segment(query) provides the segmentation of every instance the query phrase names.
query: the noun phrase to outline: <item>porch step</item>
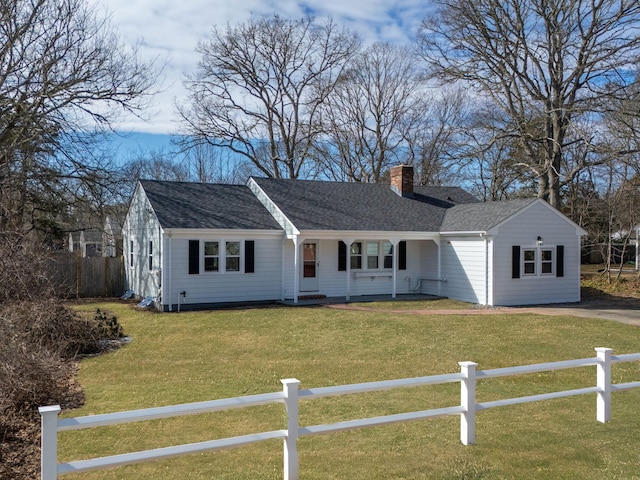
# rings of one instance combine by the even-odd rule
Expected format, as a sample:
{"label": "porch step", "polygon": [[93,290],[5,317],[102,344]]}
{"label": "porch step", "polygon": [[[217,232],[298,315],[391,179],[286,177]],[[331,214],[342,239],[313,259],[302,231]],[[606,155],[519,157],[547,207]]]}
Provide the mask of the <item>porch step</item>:
{"label": "porch step", "polygon": [[313,295],[300,295],[298,296],[298,300],[311,300],[326,299],[326,295],[322,295],[317,294]]}

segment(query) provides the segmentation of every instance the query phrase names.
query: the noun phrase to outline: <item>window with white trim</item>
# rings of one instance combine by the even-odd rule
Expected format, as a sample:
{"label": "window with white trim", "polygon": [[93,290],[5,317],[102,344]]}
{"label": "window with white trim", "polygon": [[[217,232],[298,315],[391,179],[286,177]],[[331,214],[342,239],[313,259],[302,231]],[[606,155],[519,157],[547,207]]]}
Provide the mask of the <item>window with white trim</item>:
{"label": "window with white trim", "polygon": [[555,275],[554,266],[555,248],[541,248],[522,248],[522,271],[524,276]]}
{"label": "window with white trim", "polygon": [[219,272],[219,263],[220,259],[219,254],[219,241],[204,241],[204,272]]}
{"label": "window with white trim", "polygon": [[383,256],[383,269],[393,269],[393,246],[391,242],[383,242],[383,248],[382,252]]}
{"label": "window with white trim", "polygon": [[385,241],[364,241],[362,242],[354,242],[351,247],[351,270],[361,269],[370,270],[393,269],[393,246],[391,242]]}
{"label": "window with white trim", "polygon": [[536,275],[536,260],[537,254],[536,256],[537,250],[535,249],[528,249],[524,248],[523,251],[523,275]]}
{"label": "window with white trim", "polygon": [[540,270],[542,275],[553,275],[554,273],[553,264],[554,266],[554,250],[547,248],[543,248],[540,255],[541,259],[541,268]]}
{"label": "window with white trim", "polygon": [[239,241],[233,241],[231,242],[225,242],[225,246],[226,250],[225,255],[225,268],[226,272],[240,272],[240,264],[241,246]]}
{"label": "window with white trim", "polygon": [[351,270],[362,269],[362,242],[355,242],[351,244],[350,251],[350,266]]}
{"label": "window with white trim", "polygon": [[149,271],[152,271],[153,269],[153,241],[149,241],[149,252],[148,263]]}
{"label": "window with white trim", "polygon": [[367,242],[366,246],[367,262],[367,269],[370,270],[378,269],[379,263],[379,242]]}

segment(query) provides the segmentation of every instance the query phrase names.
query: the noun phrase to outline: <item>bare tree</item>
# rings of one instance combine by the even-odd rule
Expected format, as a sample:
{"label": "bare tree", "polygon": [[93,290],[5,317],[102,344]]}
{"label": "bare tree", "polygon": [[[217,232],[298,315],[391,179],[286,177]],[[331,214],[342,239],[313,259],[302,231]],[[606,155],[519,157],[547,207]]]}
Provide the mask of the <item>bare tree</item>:
{"label": "bare tree", "polygon": [[224,147],[252,163],[262,173],[268,176],[297,178],[304,167],[312,144],[319,132],[317,120],[318,109],[327,99],[345,65],[359,48],[359,39],[356,34],[339,28],[330,20],[319,23],[309,16],[295,21],[275,16],[271,18],[253,18],[246,23],[222,30],[214,27],[209,40],[200,43],[197,49],[202,58],[197,72],[187,77],[185,84],[190,93],[191,106],[177,108],[188,133],[197,142],[206,141],[212,145]]}
{"label": "bare tree", "polygon": [[403,163],[409,160],[409,133],[423,116],[416,111],[422,108],[420,84],[415,67],[415,59],[407,48],[378,43],[371,46],[354,58],[332,94],[322,108],[322,124],[326,133],[316,144],[316,152],[324,173],[336,179],[360,182],[379,182],[392,163]]}
{"label": "bare tree", "polygon": [[518,167],[516,148],[510,138],[503,135],[505,120],[501,114],[489,105],[477,106],[463,138],[464,148],[459,152],[462,160],[461,175],[470,186],[470,191],[484,201],[492,201],[508,199],[517,196],[522,187],[524,182],[522,169]]}
{"label": "bare tree", "polygon": [[535,173],[539,196],[546,199],[554,206],[559,206],[561,187],[590,162],[602,160],[585,155],[583,165],[569,173],[569,178],[560,176],[564,153],[568,143],[590,141],[579,136],[579,130],[575,128],[584,117],[602,112],[610,98],[623,95],[635,81],[628,70],[640,53],[640,2],[631,0],[436,0],[437,8],[422,24],[419,49],[433,76],[443,81],[465,81],[477,88],[479,92],[490,97],[497,106],[510,117],[513,135],[518,139],[526,159],[526,165]]}
{"label": "bare tree", "polygon": [[189,173],[189,177],[195,181],[205,183],[220,183],[235,184],[242,183],[252,172],[246,171],[246,167],[240,163],[240,159],[237,155],[233,155],[229,150],[213,146],[207,143],[199,143],[191,146],[184,154],[182,163]]}
{"label": "bare tree", "polygon": [[462,146],[464,142],[463,134],[469,127],[470,114],[469,103],[469,97],[459,88],[442,88],[439,95],[428,95],[428,91],[424,91],[422,97],[422,108],[412,109],[416,118],[411,122],[412,128],[408,131],[409,139],[408,145],[411,161],[415,165],[418,182],[423,185],[439,185],[458,182],[461,178],[461,172],[467,161],[464,155]]}
{"label": "bare tree", "polygon": [[0,230],[47,229],[66,204],[75,199],[79,183],[108,182],[108,172],[98,157],[92,158],[83,147],[91,141],[91,131],[109,128],[118,110],[137,112],[152,86],[151,66],[140,62],[134,50],[123,45],[106,20],[102,18],[83,0],[5,0],[0,3]]}

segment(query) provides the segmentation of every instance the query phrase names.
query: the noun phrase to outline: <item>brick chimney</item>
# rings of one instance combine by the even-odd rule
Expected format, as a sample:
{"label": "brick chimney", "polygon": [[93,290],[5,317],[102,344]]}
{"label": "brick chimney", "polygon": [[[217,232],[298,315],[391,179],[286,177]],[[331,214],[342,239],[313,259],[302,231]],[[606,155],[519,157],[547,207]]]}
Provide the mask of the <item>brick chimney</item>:
{"label": "brick chimney", "polygon": [[407,165],[398,165],[391,168],[390,178],[391,180],[391,189],[399,195],[406,197],[413,197],[413,179],[414,171],[413,166]]}

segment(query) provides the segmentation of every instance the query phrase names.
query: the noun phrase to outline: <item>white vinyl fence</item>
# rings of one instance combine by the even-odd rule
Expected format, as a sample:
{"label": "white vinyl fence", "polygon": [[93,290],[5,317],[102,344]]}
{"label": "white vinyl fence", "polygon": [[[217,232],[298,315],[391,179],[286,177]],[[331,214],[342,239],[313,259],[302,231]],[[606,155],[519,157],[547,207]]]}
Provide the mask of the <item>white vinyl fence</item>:
{"label": "white vinyl fence", "polygon": [[[192,453],[236,447],[269,439],[282,438],[284,442],[284,480],[295,480],[299,478],[296,440],[300,437],[452,415],[461,415],[460,438],[464,446],[475,442],[475,420],[477,412],[497,407],[592,393],[596,394],[596,420],[603,423],[610,420],[612,392],[640,387],[640,382],[611,384],[611,364],[619,362],[640,361],[640,353],[613,356],[610,348],[596,348],[597,356],[591,358],[477,371],[475,362],[459,362],[461,369],[459,373],[300,390],[298,379],[282,379],[283,390],[279,392],[163,407],[63,419],[58,419],[60,406],[41,407],[42,430],[41,480],[54,480],[64,473],[79,472],[131,464]],[[57,459],[57,432],[163,418],[263,405],[271,403],[285,403],[288,419],[286,429],[170,447],[58,464]],[[443,408],[303,427],[298,425],[298,401],[330,396],[336,396],[406,387],[442,384],[461,382],[461,399],[459,405]],[[476,381],[481,379],[574,368],[596,366],[596,386],[571,390],[480,403],[476,403]]]}

